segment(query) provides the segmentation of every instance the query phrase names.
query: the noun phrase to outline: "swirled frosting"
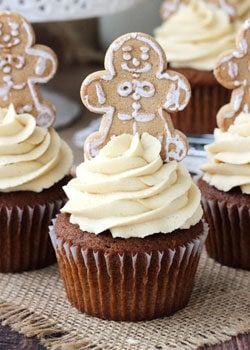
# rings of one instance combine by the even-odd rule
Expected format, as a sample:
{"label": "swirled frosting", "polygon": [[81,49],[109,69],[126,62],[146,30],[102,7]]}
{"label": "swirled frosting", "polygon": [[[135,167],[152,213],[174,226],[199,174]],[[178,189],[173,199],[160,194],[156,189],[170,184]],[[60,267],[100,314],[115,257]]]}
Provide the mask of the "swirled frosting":
{"label": "swirled frosting", "polygon": [[202,0],[193,0],[186,4],[181,4],[177,11],[158,28],[155,31],[155,36],[165,51],[168,59],[172,67],[185,67],[208,71],[213,70],[215,62],[219,54],[228,50],[232,50],[235,45],[235,24],[230,22],[230,16],[223,10],[215,7],[211,7]]}
{"label": "swirled frosting", "polygon": [[211,185],[222,191],[226,192],[232,189],[232,188],[240,186],[242,193],[250,194],[250,113],[242,113],[235,119],[235,122],[229,127],[228,131],[224,132],[219,129],[215,129],[214,135],[215,137],[215,142],[205,147],[206,148],[208,163],[203,165],[201,169],[204,173],[203,179]]}
{"label": "swirled frosting", "polygon": [[36,120],[31,114],[16,114],[14,107],[11,104],[8,109],[0,109],[0,192],[25,191],[31,191],[38,192],[50,187],[69,173],[73,158],[71,150],[65,142],[58,135],[53,128],[42,128],[36,126]]}
{"label": "swirled frosting", "polygon": [[182,164],[175,161],[164,164],[160,156],[161,146],[160,141],[145,132],[141,137],[127,134],[123,134],[112,139],[100,152],[96,158],[86,161],[78,166],[76,172],[76,178],[71,180],[64,188],[69,200],[63,208],[63,212],[70,213],[70,223],[79,225],[82,230],[97,234],[109,229],[114,237],[128,238],[133,237],[144,237],[158,232],[169,233],[179,228],[185,229],[199,222],[202,216],[202,210],[200,204],[200,193],[198,189],[193,183],[189,174]]}

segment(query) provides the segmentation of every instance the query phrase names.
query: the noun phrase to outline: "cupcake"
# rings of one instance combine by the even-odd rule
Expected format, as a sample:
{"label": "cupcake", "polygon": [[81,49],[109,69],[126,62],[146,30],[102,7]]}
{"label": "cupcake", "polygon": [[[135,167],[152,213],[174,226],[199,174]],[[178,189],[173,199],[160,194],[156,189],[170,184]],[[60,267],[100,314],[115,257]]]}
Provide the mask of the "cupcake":
{"label": "cupcake", "polygon": [[49,49],[40,45],[33,45],[34,39],[32,28],[20,15],[9,12],[0,12],[1,37],[0,41],[1,63],[0,78],[1,82],[0,97],[0,220],[0,247],[1,251],[0,264],[0,272],[17,272],[40,268],[48,265],[55,261],[55,255],[49,238],[48,229],[51,220],[59,211],[66,201],[66,197],[62,188],[68,181],[73,157],[70,149],[51,126],[53,122],[55,113],[54,108],[50,103],[42,100],[37,86],[38,82],[46,82],[54,74],[56,67],[56,61],[54,53]]}
{"label": "cupcake", "polygon": [[164,13],[165,20],[160,27],[155,30],[155,37],[166,52],[171,67],[185,75],[191,83],[192,91],[192,99],[190,104],[183,112],[173,115],[173,122],[177,128],[188,134],[203,134],[212,133],[216,125],[215,118],[218,109],[228,101],[230,95],[227,89],[226,89],[217,82],[213,74],[213,70],[215,62],[219,54],[227,50],[233,49],[235,33],[239,21],[232,21],[230,15],[222,8],[214,5],[211,1],[195,0],[175,2],[175,7],[172,2],[167,0],[164,4]]}
{"label": "cupcake", "polygon": [[2,253],[0,259],[0,272],[17,272],[45,267],[55,261],[55,255],[48,234],[48,228],[52,219],[59,211],[66,201],[66,197],[62,188],[69,180],[69,173],[72,162],[72,155],[71,151],[65,142],[61,140],[59,136],[53,128],[43,128],[36,126],[36,119],[31,114],[16,114],[12,104],[8,109],[0,109],[0,176],[0,245]]}
{"label": "cupcake", "polygon": [[250,218],[250,107],[249,87],[250,79],[248,60],[248,49],[250,42],[250,22],[248,19],[239,33],[236,43],[237,48],[231,55],[227,54],[220,56],[215,68],[215,75],[220,83],[229,88],[234,88],[230,103],[222,108],[217,115],[218,128],[214,132],[215,142],[206,147],[208,162],[202,166],[203,176],[198,182],[202,195],[202,201],[204,209],[204,214],[210,228],[206,246],[209,255],[222,264],[237,268],[250,269],[250,238],[249,234]]}
{"label": "cupcake", "polygon": [[[202,211],[200,203],[200,193],[181,161],[187,151],[186,137],[175,129],[166,110],[177,109],[188,102],[189,86],[184,77],[172,71],[166,70],[166,59],[159,45],[150,37],[141,33],[131,33],[118,38],[108,50],[105,61],[105,71],[95,73],[86,78],[82,86],[82,100],[91,110],[101,113],[106,110],[99,132],[89,136],[85,144],[86,160],[76,168],[76,176],[64,188],[69,200],[63,208],[51,228],[50,234],[69,301],[82,312],[105,319],[131,321],[147,320],[170,315],[182,308],[188,303],[191,293],[195,274],[204,241],[207,235],[207,226],[202,219]],[[164,96],[166,100],[162,100],[162,84],[165,84]]]}

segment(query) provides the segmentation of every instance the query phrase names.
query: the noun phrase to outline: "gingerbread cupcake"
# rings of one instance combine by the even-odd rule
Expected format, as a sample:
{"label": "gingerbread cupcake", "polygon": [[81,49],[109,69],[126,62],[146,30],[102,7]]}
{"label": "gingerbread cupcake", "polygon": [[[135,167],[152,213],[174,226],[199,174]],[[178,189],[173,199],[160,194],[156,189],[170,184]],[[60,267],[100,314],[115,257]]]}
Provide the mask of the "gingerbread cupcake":
{"label": "gingerbread cupcake", "polygon": [[215,68],[215,76],[222,85],[229,89],[233,89],[230,103],[221,108],[217,116],[218,128],[214,131],[215,142],[206,147],[208,162],[201,167],[204,173],[203,178],[198,182],[202,195],[202,201],[206,219],[210,225],[210,230],[206,245],[209,255],[222,264],[239,268],[250,269],[250,238],[249,234],[250,218],[250,96],[249,92],[250,80],[249,64],[250,44],[250,20],[246,20],[238,35],[236,41],[236,50],[229,54],[224,54],[219,58]]}
{"label": "gingerbread cupcake", "polygon": [[0,247],[1,251],[0,264],[0,272],[18,272],[43,267],[55,261],[55,257],[48,233],[48,227],[52,218],[57,214],[66,201],[66,197],[62,188],[68,181],[72,158],[71,150],[51,126],[55,116],[55,110],[51,104],[42,100],[36,83],[45,83],[53,76],[56,70],[57,61],[54,52],[48,48],[40,45],[34,45],[34,33],[29,23],[17,13],[1,12],[0,17],[1,34],[0,39],[1,64],[0,77],[1,82],[0,93],[0,212]]}
{"label": "gingerbread cupcake", "polygon": [[230,96],[229,92],[217,82],[213,74],[214,65],[219,54],[228,50],[233,49],[236,30],[240,19],[236,16],[234,7],[221,1],[213,0],[165,0],[162,6],[162,13],[164,21],[160,27],[155,30],[155,36],[158,42],[161,44],[167,55],[170,63],[170,67],[184,74],[190,82],[192,89],[192,99],[190,104],[183,112],[173,115],[173,122],[176,127],[188,134],[203,134],[212,133],[216,126],[215,119],[216,114],[219,108],[227,102]]}
{"label": "gingerbread cupcake", "polygon": [[106,55],[105,70],[88,76],[83,83],[81,93],[83,102],[90,110],[104,114],[99,132],[90,135],[85,144],[86,161],[77,167],[76,178],[70,181],[64,188],[69,199],[51,229],[51,237],[68,297],[71,303],[82,312],[105,319],[137,321],[170,315],[185,306],[189,300],[202,247],[207,234],[207,226],[202,220],[202,211],[200,203],[200,193],[181,161],[185,155],[188,147],[186,138],[182,133],[174,129],[168,112],[180,110],[186,106],[190,97],[190,88],[187,80],[181,74],[168,70],[165,55],[158,43],[150,36],[140,33],[131,33],[118,38],[111,46]]}

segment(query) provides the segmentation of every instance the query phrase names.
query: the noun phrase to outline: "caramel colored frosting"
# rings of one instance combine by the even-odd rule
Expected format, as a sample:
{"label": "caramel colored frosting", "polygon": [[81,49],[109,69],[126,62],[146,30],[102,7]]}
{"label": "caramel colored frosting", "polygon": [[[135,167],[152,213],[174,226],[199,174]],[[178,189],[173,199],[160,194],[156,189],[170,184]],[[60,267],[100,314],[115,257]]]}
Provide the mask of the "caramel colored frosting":
{"label": "caramel colored frosting", "polygon": [[127,134],[123,134],[112,139],[100,152],[95,158],[86,161],[78,166],[76,172],[76,178],[71,180],[64,188],[69,200],[61,211],[70,213],[70,223],[79,225],[82,230],[97,234],[109,229],[114,237],[128,238],[133,237],[145,237],[159,232],[168,233],[180,228],[186,229],[199,222],[202,216],[202,210],[200,204],[200,193],[198,189],[193,183],[188,172],[181,163],[174,161],[164,164],[160,155],[161,143],[151,135],[145,133],[140,137]]}
{"label": "caramel colored frosting", "polygon": [[230,22],[230,16],[223,10],[214,6],[212,7],[203,0],[193,0],[186,4],[181,4],[175,13],[166,20],[160,27],[155,30],[155,36],[165,51],[171,66],[177,68],[184,67],[207,71],[213,70],[215,62],[218,56],[223,52],[234,49],[235,43],[235,30],[236,24]]}
{"label": "caramel colored frosting", "polygon": [[205,147],[206,148],[208,163],[203,165],[201,169],[204,173],[203,179],[211,185],[222,191],[226,192],[232,189],[232,188],[240,186],[242,193],[250,194],[250,113],[242,113],[235,119],[234,123],[229,127],[228,131],[224,132],[219,129],[215,129],[214,135],[215,137],[215,142]]}
{"label": "caramel colored frosting", "polygon": [[0,109],[0,192],[25,191],[31,191],[38,192],[50,187],[69,173],[73,158],[71,150],[68,146],[59,136],[53,128],[43,128],[36,126],[36,120],[31,114],[16,114],[14,107],[11,104],[8,109]]}

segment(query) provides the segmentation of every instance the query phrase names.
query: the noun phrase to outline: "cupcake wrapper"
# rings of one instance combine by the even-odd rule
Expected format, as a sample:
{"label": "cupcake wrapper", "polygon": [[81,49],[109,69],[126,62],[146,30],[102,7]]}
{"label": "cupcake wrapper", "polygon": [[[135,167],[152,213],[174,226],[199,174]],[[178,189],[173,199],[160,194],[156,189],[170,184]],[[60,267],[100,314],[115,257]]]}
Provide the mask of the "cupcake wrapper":
{"label": "cupcake wrapper", "polygon": [[206,248],[209,255],[221,264],[237,268],[247,269],[250,270],[250,237],[249,233],[250,221],[250,210],[246,207],[228,206],[226,202],[223,201],[209,200],[203,197],[202,202],[205,214],[205,218],[209,225],[209,234],[206,243]]}
{"label": "cupcake wrapper", "polygon": [[147,320],[172,314],[185,306],[188,302],[191,294],[194,278],[203,244],[208,232],[208,226],[204,222],[204,232],[194,240],[174,250],[154,251],[150,253],[138,253],[134,255],[128,252],[121,255],[114,253],[106,254],[102,251],[94,251],[90,249],[83,250],[80,246],[71,246],[56,237],[53,226],[50,230],[50,235],[55,251],[68,298],[72,304],[82,312],[105,319],[132,321]]}
{"label": "cupcake wrapper", "polygon": [[172,117],[174,127],[179,130],[186,134],[202,134],[213,133],[214,129],[216,126],[216,116],[218,111],[221,107],[229,102],[231,92],[218,84],[213,86],[207,86],[201,85],[192,87],[192,97],[190,102],[186,108],[183,111],[173,114]]}
{"label": "cupcake wrapper", "polygon": [[56,200],[55,202],[42,205],[37,205],[33,207],[27,206],[21,208],[17,206],[10,209],[5,207],[0,209],[0,249],[1,253],[0,260],[0,272],[18,272],[40,268],[44,267],[56,261],[55,256],[48,234],[48,229],[52,219],[59,211],[65,201],[63,200]]}

